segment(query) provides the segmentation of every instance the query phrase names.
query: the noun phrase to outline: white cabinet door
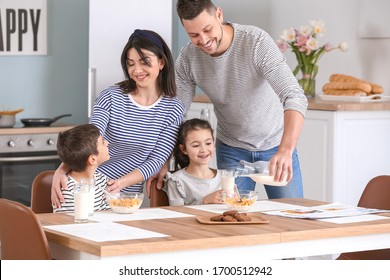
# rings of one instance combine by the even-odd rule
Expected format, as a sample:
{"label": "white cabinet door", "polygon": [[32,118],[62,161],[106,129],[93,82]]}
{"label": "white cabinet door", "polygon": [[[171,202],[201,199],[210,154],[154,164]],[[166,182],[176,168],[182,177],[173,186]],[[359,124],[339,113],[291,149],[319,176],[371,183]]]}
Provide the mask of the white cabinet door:
{"label": "white cabinet door", "polygon": [[309,110],[306,115],[304,126],[298,143],[297,148],[301,170],[303,183],[304,197],[307,198],[331,202],[333,199],[333,195],[331,187],[333,180],[333,162],[334,158],[333,147],[333,139],[335,123],[334,122],[334,112],[328,112]]}
{"label": "white cabinet door", "polygon": [[297,146],[303,180],[304,194],[305,198],[331,202],[339,202],[356,206],[362,193],[369,180],[379,175],[390,174],[390,147],[389,143],[390,135],[390,111],[325,111],[309,110],[306,115],[304,126]]}
{"label": "white cabinet door", "polygon": [[172,43],[172,0],[113,0],[109,1],[105,0],[91,0],[89,3],[89,79],[89,110],[97,95],[105,88],[120,81],[124,78],[120,62],[120,57],[123,49],[129,37],[135,29],[146,29],[155,31],[162,36],[171,49]]}

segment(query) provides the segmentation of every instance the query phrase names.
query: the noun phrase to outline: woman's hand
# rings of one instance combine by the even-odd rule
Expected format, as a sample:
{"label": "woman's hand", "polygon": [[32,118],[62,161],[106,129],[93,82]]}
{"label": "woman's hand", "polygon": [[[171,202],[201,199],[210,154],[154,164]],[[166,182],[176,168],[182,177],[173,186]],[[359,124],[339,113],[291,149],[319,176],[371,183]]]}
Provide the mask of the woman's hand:
{"label": "woman's hand", "polygon": [[59,208],[61,207],[61,203],[64,202],[64,198],[62,194],[61,189],[67,189],[67,175],[66,177],[67,172],[66,168],[62,163],[60,166],[55,172],[53,176],[52,186],[51,191],[51,199],[53,208]]}
{"label": "woman's hand", "polygon": [[120,192],[121,188],[122,189],[119,181],[117,180],[109,179],[107,183],[108,187],[107,190],[108,192],[113,194],[116,193]]}
{"label": "woman's hand", "polygon": [[223,201],[222,190],[218,190],[214,192],[207,195],[203,198],[203,204],[221,204],[225,203]]}

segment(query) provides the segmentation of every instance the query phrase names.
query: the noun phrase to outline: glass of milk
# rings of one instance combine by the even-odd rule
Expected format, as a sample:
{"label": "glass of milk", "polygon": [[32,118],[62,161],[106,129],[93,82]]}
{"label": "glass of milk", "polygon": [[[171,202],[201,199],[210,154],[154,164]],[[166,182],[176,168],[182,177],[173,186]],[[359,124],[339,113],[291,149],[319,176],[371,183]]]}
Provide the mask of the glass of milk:
{"label": "glass of milk", "polygon": [[88,186],[89,188],[89,216],[92,216],[94,213],[95,187],[95,179],[93,178],[83,178],[80,180],[80,184],[84,186]]}
{"label": "glass of milk", "polygon": [[75,185],[74,192],[74,214],[75,222],[78,223],[83,223],[88,221],[89,212],[90,198],[90,192],[89,185],[85,185],[78,183]]}
{"label": "glass of milk", "polygon": [[222,170],[221,183],[221,187],[223,191],[228,192],[233,192],[235,188],[235,171],[233,170]]}

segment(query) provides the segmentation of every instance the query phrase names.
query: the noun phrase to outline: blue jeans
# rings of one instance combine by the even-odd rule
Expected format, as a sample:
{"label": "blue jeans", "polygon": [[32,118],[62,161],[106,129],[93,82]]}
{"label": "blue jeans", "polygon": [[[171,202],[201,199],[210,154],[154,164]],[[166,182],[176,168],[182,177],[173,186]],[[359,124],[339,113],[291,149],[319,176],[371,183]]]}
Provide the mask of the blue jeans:
{"label": "blue jeans", "polygon": [[[240,160],[244,160],[252,163],[258,161],[269,161],[279,148],[276,147],[266,151],[262,151],[252,152],[244,149],[228,146],[217,139],[216,143],[217,169],[226,169],[235,170],[237,167]],[[282,198],[303,198],[303,187],[301,174],[297,152],[295,149],[292,156],[293,172],[293,179],[285,186],[276,186],[264,185],[267,195],[269,199]],[[246,190],[255,190],[255,183],[251,178],[239,177],[235,180],[239,191]]]}

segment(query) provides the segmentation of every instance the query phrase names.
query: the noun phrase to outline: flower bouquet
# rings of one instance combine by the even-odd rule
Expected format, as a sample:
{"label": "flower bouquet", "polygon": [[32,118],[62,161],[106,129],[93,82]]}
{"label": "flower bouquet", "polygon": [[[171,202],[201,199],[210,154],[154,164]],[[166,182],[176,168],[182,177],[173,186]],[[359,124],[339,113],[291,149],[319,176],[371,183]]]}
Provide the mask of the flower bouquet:
{"label": "flower bouquet", "polygon": [[318,61],[322,55],[335,49],[339,49],[342,51],[348,51],[348,46],[346,42],[341,43],[335,47],[328,43],[321,46],[319,44],[318,37],[323,37],[325,30],[325,23],[321,20],[310,20],[310,25],[302,26],[299,29],[291,28],[284,30],[277,43],[278,46],[281,52],[285,52],[290,47],[293,53],[294,51],[298,64],[293,71],[293,73],[296,77],[299,72],[301,72],[301,76],[298,80],[306,95],[314,97],[315,93],[315,79],[318,72]]}

